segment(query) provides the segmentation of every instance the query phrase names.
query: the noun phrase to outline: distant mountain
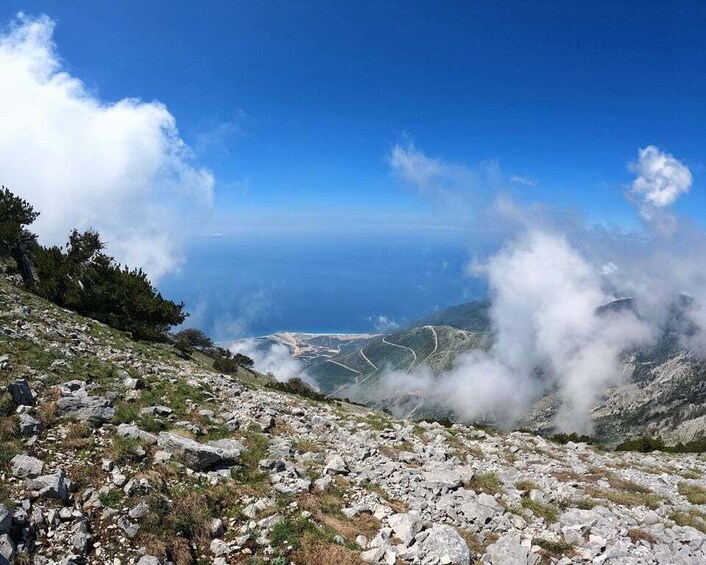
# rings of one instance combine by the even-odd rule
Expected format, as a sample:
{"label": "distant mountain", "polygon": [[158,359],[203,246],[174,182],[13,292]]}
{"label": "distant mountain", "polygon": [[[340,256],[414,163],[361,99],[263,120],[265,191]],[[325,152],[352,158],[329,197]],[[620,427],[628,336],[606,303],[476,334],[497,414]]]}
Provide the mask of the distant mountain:
{"label": "distant mountain", "polygon": [[[274,343],[285,344],[326,395],[362,401],[380,408],[389,408],[399,415],[415,417],[455,418],[444,406],[429,404],[421,394],[407,387],[398,394],[380,395],[379,380],[384,372],[392,370],[402,375],[424,366],[435,375],[452,368],[457,355],[473,349],[488,349],[492,344],[489,315],[489,302],[484,300],[468,303],[438,311],[413,323],[408,328],[389,334],[323,334],[281,333],[257,339],[263,349]],[[609,441],[644,435],[660,436],[673,442],[706,438],[706,362],[683,347],[682,338],[689,331],[685,314],[691,299],[681,296],[675,302],[671,318],[660,340],[650,347],[627,352],[623,356],[624,384],[606,389],[592,412],[597,434]],[[559,402],[551,395],[538,400],[533,410],[521,424],[523,428],[550,433]],[[632,298],[622,298],[599,307],[597,313],[604,316],[630,309],[637,311]]]}

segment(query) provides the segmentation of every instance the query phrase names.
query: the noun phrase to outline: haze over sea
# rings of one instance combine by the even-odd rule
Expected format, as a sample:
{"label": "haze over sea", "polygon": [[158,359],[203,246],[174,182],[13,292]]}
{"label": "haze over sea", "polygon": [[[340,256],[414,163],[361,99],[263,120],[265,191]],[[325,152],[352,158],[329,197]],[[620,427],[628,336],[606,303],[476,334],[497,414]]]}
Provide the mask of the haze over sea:
{"label": "haze over sea", "polygon": [[467,261],[467,247],[462,233],[448,233],[430,240],[426,234],[398,233],[393,236],[380,234],[339,236],[334,240],[326,236],[280,234],[267,237],[214,237],[198,241],[188,251],[188,261],[180,273],[165,278],[160,284],[165,294],[185,301],[191,313],[189,324],[195,324],[223,340],[248,335],[260,335],[285,330],[317,333],[390,331],[395,325],[414,320],[434,310],[484,295],[482,282],[464,275],[464,266]]}

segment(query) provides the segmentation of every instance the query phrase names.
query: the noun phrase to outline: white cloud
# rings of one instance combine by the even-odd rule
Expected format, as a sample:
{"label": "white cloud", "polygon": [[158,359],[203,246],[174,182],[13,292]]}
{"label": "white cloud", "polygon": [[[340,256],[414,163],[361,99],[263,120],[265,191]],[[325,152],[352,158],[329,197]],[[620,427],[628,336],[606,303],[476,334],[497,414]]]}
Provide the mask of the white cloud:
{"label": "white cloud", "polygon": [[496,190],[502,188],[503,176],[497,161],[484,161],[472,167],[428,156],[410,143],[405,145],[395,145],[388,157],[389,164],[394,175],[417,190],[420,195],[446,216],[465,223],[471,219],[476,219],[475,213]]}
{"label": "white cloud", "polygon": [[44,243],[63,244],[72,228],[97,228],[108,242],[108,251],[130,266],[142,266],[154,279],[176,269],[181,261],[180,244],[189,232],[189,225],[196,225],[199,213],[210,209],[214,179],[208,170],[194,167],[190,150],[179,136],[174,118],[163,104],[127,98],[114,102],[106,102],[89,92],[81,81],[64,70],[53,41],[54,21],[46,16],[33,18],[20,14],[0,38],[0,111],[3,117],[0,126],[0,168],[3,184],[35,205],[42,214],[33,227]]}
{"label": "white cloud", "polygon": [[270,373],[279,381],[284,382],[296,377],[318,389],[316,383],[304,370],[300,361],[294,358],[286,345],[278,343],[264,345],[253,338],[248,338],[233,342],[229,348],[233,354],[240,353],[253,359],[255,371],[266,374]]}
{"label": "white cloud", "polygon": [[630,164],[630,168],[637,176],[631,185],[631,191],[641,197],[645,205],[661,208],[673,204],[681,194],[688,192],[692,184],[692,175],[688,167],[668,153],[660,151],[657,147],[651,145],[639,150],[637,161]]}
{"label": "white cloud", "polygon": [[395,319],[385,315],[379,315],[375,317],[369,317],[365,319],[373,324],[374,328],[377,333],[388,333],[399,329],[400,325]]}
{"label": "white cloud", "polygon": [[[489,418],[509,425],[526,415],[534,400],[548,392],[556,394],[562,403],[554,423],[559,430],[591,432],[591,410],[604,389],[625,379],[622,355],[636,348],[649,347],[663,332],[668,322],[674,323],[675,307],[683,314],[682,326],[677,327],[683,344],[697,354],[706,355],[706,268],[693,258],[702,256],[706,247],[706,232],[686,219],[673,216],[665,209],[690,188],[693,179],[688,168],[676,158],[651,146],[640,150],[638,162],[631,165],[638,177],[632,185],[640,213],[648,220],[639,233],[629,236],[620,232],[587,228],[582,221],[537,203],[517,203],[509,194],[496,197],[494,203],[478,209],[478,218],[501,218],[508,223],[506,242],[499,251],[482,263],[471,262],[469,275],[486,277],[491,294],[494,343],[489,351],[473,351],[458,357],[452,369],[433,376],[427,367],[418,367],[410,373],[389,372],[383,375],[381,393],[396,396],[405,391],[422,393],[428,402],[447,405],[458,415],[471,420]],[[423,189],[461,176],[468,169],[437,159],[429,159],[412,147],[396,151],[390,163],[394,171]],[[621,297],[632,297],[631,308],[598,309],[603,305]],[[445,188],[467,190],[463,183],[447,182]]]}
{"label": "white cloud", "polygon": [[509,181],[512,183],[521,185],[526,186],[537,186],[537,181],[533,179],[524,177],[517,175],[515,175],[510,177]]}

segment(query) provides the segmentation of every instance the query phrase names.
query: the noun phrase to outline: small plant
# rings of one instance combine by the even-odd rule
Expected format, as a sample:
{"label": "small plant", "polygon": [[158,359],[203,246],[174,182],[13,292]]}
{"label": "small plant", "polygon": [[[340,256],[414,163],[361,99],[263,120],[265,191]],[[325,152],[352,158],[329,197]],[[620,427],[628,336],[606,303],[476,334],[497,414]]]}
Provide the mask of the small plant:
{"label": "small plant", "polygon": [[648,532],[644,530],[637,528],[632,528],[628,530],[628,535],[633,543],[633,544],[637,544],[638,542],[643,541],[647,543],[651,546],[657,543],[656,538]]}
{"label": "small plant", "polygon": [[706,504],[706,488],[694,483],[680,482],[678,485],[678,490],[680,494],[686,497],[689,503],[701,505],[702,504]]}
{"label": "small plant", "polygon": [[551,556],[554,557],[560,557],[564,555],[572,549],[572,546],[562,541],[554,541],[541,538],[533,538],[532,543],[538,546]]}
{"label": "small plant", "polygon": [[121,498],[121,493],[117,490],[110,490],[106,492],[101,492],[99,495],[99,500],[104,506],[113,508],[117,505]]}
{"label": "small plant", "polygon": [[540,488],[538,484],[531,480],[522,480],[515,483],[515,487],[519,490],[526,491],[537,490]]}
{"label": "small plant", "polygon": [[521,497],[521,503],[523,507],[528,509],[536,516],[545,520],[548,524],[556,522],[558,518],[559,509],[555,505],[551,504],[534,501],[529,496],[525,495]]}
{"label": "small plant", "polygon": [[577,443],[593,444],[597,441],[592,436],[586,435],[579,435],[575,433],[558,433],[549,437],[549,440],[555,443],[564,445],[570,442]]}
{"label": "small plant", "polygon": [[475,475],[466,485],[466,487],[477,492],[483,492],[487,494],[495,494],[501,491],[501,485],[497,475],[493,472],[488,472],[486,473],[480,473]]}

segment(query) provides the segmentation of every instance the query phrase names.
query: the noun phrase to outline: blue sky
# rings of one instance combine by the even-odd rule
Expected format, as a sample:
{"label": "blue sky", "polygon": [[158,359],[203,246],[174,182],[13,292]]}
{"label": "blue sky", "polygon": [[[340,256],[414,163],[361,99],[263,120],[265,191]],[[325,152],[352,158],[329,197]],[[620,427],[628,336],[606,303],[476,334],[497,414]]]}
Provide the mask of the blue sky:
{"label": "blue sky", "polygon": [[[368,298],[360,298],[355,280],[331,295],[333,302],[350,302],[355,293],[356,310],[311,320],[299,311],[244,330],[259,333],[285,325],[295,329],[365,329],[378,314],[403,319],[468,298],[476,287],[462,273],[471,234],[450,234],[436,228],[458,222],[394,175],[388,159],[394,145],[411,143],[426,155],[476,171],[492,161],[502,172],[503,184],[517,199],[577,210],[593,223],[635,226],[635,210],[623,194],[633,176],[626,167],[641,147],[653,144],[678,157],[695,175],[691,191],[674,206],[700,221],[705,201],[700,189],[706,124],[706,6],[697,2],[263,2],[7,1],[0,5],[0,19],[7,24],[20,9],[30,15],[44,13],[57,22],[54,38],[65,69],[104,102],[130,97],[163,102],[175,119],[181,137],[195,151],[195,161],[213,171],[214,208],[203,231],[225,235],[220,243],[197,238],[190,243],[183,271],[162,280],[167,293],[183,296],[191,306],[217,293],[233,294],[227,274],[216,284],[195,289],[190,274],[210,268],[198,262],[216,246],[221,256],[249,241],[250,249],[262,248],[263,263],[285,248],[300,259],[300,267],[284,266],[280,274],[259,268],[257,253],[232,269],[247,280],[240,298],[271,288],[267,311],[286,311],[293,297],[276,284],[315,289],[317,282],[297,274],[322,257],[333,271],[358,259],[351,247],[353,241],[382,256],[397,257],[396,244],[417,258],[405,266],[386,259],[394,285],[408,289],[422,285],[415,277],[433,249],[446,249],[454,267],[440,273],[437,290],[430,298],[404,292],[404,300],[389,296],[385,305],[376,300],[375,282],[364,285]],[[235,298],[217,310],[237,319],[239,307]],[[302,233],[315,231],[327,242],[304,241]],[[310,311],[318,310],[314,291],[307,299]],[[340,254],[324,247],[340,240]],[[332,294],[330,281],[320,291]],[[203,324],[215,325],[212,313]],[[511,182],[513,176],[532,183]]]}

